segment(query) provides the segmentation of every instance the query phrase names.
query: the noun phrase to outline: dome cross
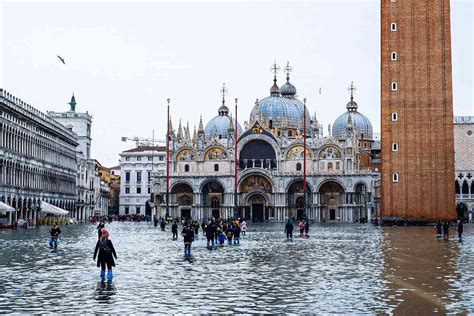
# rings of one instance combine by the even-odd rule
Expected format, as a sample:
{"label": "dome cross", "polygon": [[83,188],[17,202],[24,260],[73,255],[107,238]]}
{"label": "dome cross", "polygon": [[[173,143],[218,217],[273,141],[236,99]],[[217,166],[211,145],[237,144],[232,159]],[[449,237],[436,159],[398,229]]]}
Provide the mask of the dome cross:
{"label": "dome cross", "polygon": [[351,97],[351,101],[353,101],[353,96],[356,90],[357,90],[355,86],[353,81],[352,81],[350,86],[349,86],[347,90],[350,92]]}
{"label": "dome cross", "polygon": [[290,65],[288,60],[286,67],[285,65],[285,67],[284,70],[287,76],[286,78],[288,82],[290,78],[290,73],[291,73],[293,69]]}
{"label": "dome cross", "polygon": [[228,88],[227,90],[226,86],[224,82],[223,85],[221,89],[220,88],[220,92],[222,96],[222,103],[224,106],[225,102],[225,96],[226,96],[228,92]]}
{"label": "dome cross", "polygon": [[276,62],[276,59],[270,69],[272,73],[273,73],[275,78],[276,78],[277,75],[280,70],[280,68]]}

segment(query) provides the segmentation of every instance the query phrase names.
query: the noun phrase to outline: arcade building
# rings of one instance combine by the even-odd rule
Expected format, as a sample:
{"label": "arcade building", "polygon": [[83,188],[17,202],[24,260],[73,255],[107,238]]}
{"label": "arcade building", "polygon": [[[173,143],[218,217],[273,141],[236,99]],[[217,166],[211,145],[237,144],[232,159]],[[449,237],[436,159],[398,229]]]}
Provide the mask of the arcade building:
{"label": "arcade building", "polygon": [[[284,221],[289,218],[298,219],[306,218],[319,222],[352,222],[370,219],[378,215],[378,199],[374,199],[375,183],[380,176],[380,147],[378,141],[374,141],[372,125],[368,118],[358,111],[358,105],[354,99],[355,85],[350,85],[350,99],[346,106],[346,111],[337,118],[326,136],[315,114],[311,116],[304,102],[298,99],[296,87],[290,82],[290,66],[285,67],[286,81],[280,88],[277,83],[277,66],[274,64],[274,77],[269,96],[256,101],[247,121],[242,128],[230,114],[225,98],[225,85],[222,90],[222,103],[217,111],[217,115],[204,125],[201,117],[197,130],[191,135],[189,125],[183,127],[180,121],[176,132],[169,121],[169,175],[165,170],[154,172],[153,177],[153,191],[156,216],[180,216],[204,219],[239,216],[252,221]],[[306,195],[303,183],[306,174]],[[165,202],[169,195],[169,203]]]}

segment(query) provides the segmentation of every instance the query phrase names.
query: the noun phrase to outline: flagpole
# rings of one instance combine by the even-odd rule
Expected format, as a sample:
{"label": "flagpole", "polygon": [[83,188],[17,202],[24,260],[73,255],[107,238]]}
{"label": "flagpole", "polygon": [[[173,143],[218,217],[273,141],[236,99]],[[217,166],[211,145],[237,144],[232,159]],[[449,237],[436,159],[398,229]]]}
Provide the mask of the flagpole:
{"label": "flagpole", "polygon": [[169,167],[170,161],[170,98],[167,98],[167,129],[166,150],[166,212],[165,216],[169,216],[169,195],[170,169],[170,165]]}
{"label": "flagpole", "polygon": [[304,120],[303,133],[304,145],[303,156],[304,160],[303,161],[303,181],[304,201],[304,216],[307,217],[307,207],[306,203],[307,195],[306,189],[307,185],[306,174],[306,98],[304,98],[304,111],[303,116]]}
{"label": "flagpole", "polygon": [[235,117],[234,138],[234,217],[238,211],[238,205],[237,207],[238,199],[237,192],[238,180],[237,175],[238,163],[237,159],[238,141],[237,136],[238,138],[238,122],[237,115],[238,115],[237,111],[238,105],[237,107],[238,99],[239,98],[235,98]]}

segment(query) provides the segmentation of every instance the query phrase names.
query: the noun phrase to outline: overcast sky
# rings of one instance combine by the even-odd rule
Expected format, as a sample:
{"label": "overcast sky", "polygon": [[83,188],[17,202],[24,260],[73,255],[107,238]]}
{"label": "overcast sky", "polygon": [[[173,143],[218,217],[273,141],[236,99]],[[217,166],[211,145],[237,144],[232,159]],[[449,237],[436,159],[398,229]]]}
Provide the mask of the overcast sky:
{"label": "overcast sky", "polygon": [[[132,147],[134,143],[121,143],[121,136],[151,137],[154,128],[156,138],[164,138],[166,118],[166,98],[170,96],[172,105],[171,114],[176,129],[179,117],[193,126],[198,124],[200,113],[205,123],[217,114],[221,98],[219,91],[224,81],[228,88],[228,105],[233,111],[233,99],[239,97],[239,122],[247,120],[256,98],[268,97],[273,80],[269,68],[275,59],[282,67],[289,61],[293,68],[290,81],[297,87],[299,98],[307,97],[310,113],[316,112],[325,129],[343,112],[349,97],[347,88],[352,80],[357,88],[356,97],[360,111],[371,119],[376,132],[380,132],[380,1],[341,1],[329,0],[296,2],[282,1],[211,1],[207,2],[123,1],[90,1],[32,2],[0,0],[1,37],[0,62],[0,86],[43,111],[67,111],[72,92],[76,95],[77,111],[87,111],[93,115],[92,139],[92,156],[107,166],[117,165],[120,151]],[[454,115],[474,115],[473,90],[473,0],[459,1],[451,0],[453,68]],[[58,53],[66,59],[66,66],[57,60]],[[282,71],[278,77],[280,87],[285,77]]]}

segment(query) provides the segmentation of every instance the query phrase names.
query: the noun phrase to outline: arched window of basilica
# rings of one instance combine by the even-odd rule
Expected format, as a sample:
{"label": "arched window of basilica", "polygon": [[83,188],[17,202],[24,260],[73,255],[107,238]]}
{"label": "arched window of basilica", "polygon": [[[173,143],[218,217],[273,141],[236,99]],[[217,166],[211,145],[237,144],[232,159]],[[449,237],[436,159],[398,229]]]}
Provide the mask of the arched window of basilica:
{"label": "arched window of basilica", "polygon": [[184,167],[184,171],[187,172],[189,172],[190,169],[188,164],[187,163]]}
{"label": "arched window of basilica", "polygon": [[219,171],[219,165],[218,164],[214,164],[214,171],[217,172]]}
{"label": "arched window of basilica", "polygon": [[333,170],[333,163],[331,162],[330,161],[327,165],[327,170],[331,170],[329,171]]}
{"label": "arched window of basilica", "polygon": [[297,171],[301,171],[301,163],[297,163],[296,165],[296,169]]}

